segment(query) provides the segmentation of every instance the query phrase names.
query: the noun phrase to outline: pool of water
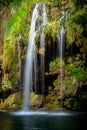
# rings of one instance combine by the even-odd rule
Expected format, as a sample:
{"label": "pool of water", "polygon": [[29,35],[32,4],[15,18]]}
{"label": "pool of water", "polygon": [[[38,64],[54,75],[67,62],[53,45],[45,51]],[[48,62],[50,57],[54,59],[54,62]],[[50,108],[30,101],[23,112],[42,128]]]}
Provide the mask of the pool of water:
{"label": "pool of water", "polygon": [[33,112],[35,111],[27,112],[22,111],[20,112],[13,112],[1,111],[0,114],[0,130],[87,130],[87,113],[68,112],[38,112],[40,111]]}

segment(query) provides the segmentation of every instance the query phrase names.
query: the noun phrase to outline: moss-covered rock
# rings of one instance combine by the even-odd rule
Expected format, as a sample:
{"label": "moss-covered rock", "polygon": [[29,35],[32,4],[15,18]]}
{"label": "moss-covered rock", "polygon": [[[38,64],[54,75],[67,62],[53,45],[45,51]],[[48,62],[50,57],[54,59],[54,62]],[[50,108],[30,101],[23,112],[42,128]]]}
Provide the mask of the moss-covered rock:
{"label": "moss-covered rock", "polygon": [[9,110],[16,110],[20,108],[19,106],[20,100],[20,93],[17,93],[10,95],[7,99],[3,100],[5,101],[0,104],[0,109]]}
{"label": "moss-covered rock", "polygon": [[48,36],[57,37],[58,33],[58,30],[60,26],[60,22],[58,21],[52,21],[54,22],[49,22],[46,26],[44,30],[44,34]]}
{"label": "moss-covered rock", "polygon": [[33,108],[37,108],[35,109],[40,108],[41,108],[43,104],[43,99],[42,95],[38,95],[33,92],[32,92],[30,96],[30,107]]}
{"label": "moss-covered rock", "polygon": [[5,91],[11,89],[12,89],[12,85],[11,82],[8,77],[8,74],[5,74],[3,79],[2,80],[2,90]]}

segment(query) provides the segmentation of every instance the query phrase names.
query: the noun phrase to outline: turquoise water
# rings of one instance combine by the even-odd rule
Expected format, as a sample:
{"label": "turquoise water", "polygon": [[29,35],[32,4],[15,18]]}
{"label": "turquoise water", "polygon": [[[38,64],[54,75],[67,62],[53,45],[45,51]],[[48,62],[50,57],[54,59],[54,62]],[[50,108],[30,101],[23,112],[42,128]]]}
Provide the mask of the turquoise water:
{"label": "turquoise water", "polygon": [[26,112],[28,113],[20,112],[0,112],[0,130],[87,130],[87,113],[73,113],[59,112],[55,113],[57,112],[52,113],[44,112]]}

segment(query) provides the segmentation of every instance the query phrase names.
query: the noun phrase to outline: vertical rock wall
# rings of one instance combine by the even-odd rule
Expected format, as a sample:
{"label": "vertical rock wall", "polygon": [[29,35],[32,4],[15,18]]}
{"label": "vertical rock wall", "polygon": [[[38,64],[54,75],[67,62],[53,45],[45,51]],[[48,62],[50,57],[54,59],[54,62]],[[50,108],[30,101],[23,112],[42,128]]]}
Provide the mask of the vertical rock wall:
{"label": "vertical rock wall", "polygon": [[2,90],[1,86],[3,73],[2,67],[2,63],[3,57],[2,59],[3,54],[3,50],[4,38],[4,23],[11,15],[11,8],[6,8],[6,6],[0,14],[0,98],[1,98],[3,94],[2,95]]}

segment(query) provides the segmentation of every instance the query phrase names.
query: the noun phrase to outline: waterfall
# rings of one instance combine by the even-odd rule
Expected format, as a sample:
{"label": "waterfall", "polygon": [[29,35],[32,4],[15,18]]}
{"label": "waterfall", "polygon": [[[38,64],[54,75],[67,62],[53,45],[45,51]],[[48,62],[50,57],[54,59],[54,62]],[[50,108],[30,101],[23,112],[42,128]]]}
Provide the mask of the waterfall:
{"label": "waterfall", "polygon": [[[41,70],[40,77],[41,75],[41,79],[42,93],[44,94],[44,59],[45,47],[44,46],[45,36],[43,32],[43,30],[40,38],[40,43],[41,53],[40,60]],[[43,6],[43,10],[42,14],[43,20],[42,25],[44,31],[44,28],[47,22],[47,17],[45,3]],[[45,95],[43,95],[43,96],[44,96]]]}
{"label": "waterfall", "polygon": [[66,21],[68,17],[69,19],[72,13],[72,11],[69,7],[66,12]]}
{"label": "waterfall", "polygon": [[37,92],[37,85],[38,75],[37,71],[38,67],[37,54],[35,49],[34,61],[33,66],[33,75],[34,81],[33,90],[36,94]]}
{"label": "waterfall", "polygon": [[30,94],[30,90],[32,83],[32,70],[33,66],[32,68],[33,64],[33,60],[35,55],[35,43],[34,45],[35,41],[36,32],[35,28],[35,24],[38,17],[38,5],[36,5],[32,15],[32,18],[30,30],[29,39],[27,53],[26,57],[25,70],[24,85],[24,97],[23,106],[23,110],[25,110],[25,111],[29,109],[29,104],[30,100],[29,102],[30,97],[29,99]]}
{"label": "waterfall", "polygon": [[62,96],[63,88],[63,66],[62,61],[63,63],[63,58],[64,44],[64,30],[63,26],[62,26],[59,33],[59,48],[60,62],[60,79],[61,85],[59,86],[61,86],[60,90],[61,104],[61,108],[62,110],[62,105],[63,103],[62,99],[63,95]]}
{"label": "waterfall", "polygon": [[43,6],[43,15],[42,13],[43,19],[43,25],[45,26],[47,23],[47,16],[45,4]]}

